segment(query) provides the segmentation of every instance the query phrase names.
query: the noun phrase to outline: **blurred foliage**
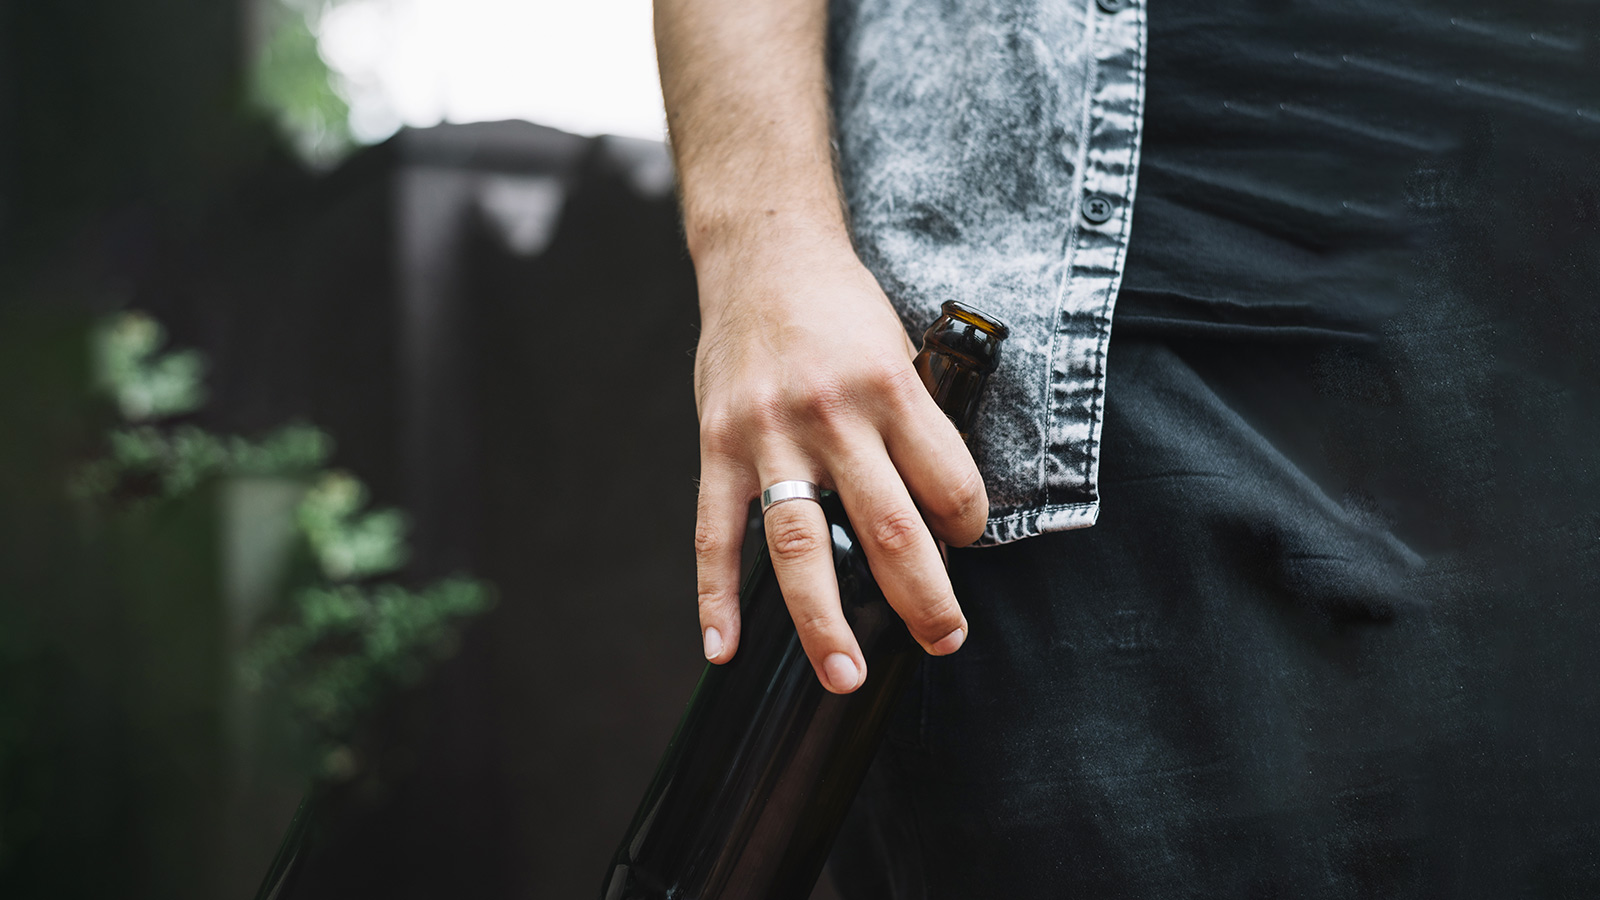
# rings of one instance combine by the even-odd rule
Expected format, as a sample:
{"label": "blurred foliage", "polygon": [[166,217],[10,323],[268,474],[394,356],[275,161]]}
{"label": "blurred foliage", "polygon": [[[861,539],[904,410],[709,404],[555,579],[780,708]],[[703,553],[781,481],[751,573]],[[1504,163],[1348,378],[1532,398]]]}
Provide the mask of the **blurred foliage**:
{"label": "blurred foliage", "polygon": [[338,781],[357,774],[356,754],[351,749],[364,718],[392,688],[414,685],[426,674],[430,662],[451,656],[457,648],[459,623],[491,607],[493,595],[483,583],[463,578],[448,579],[415,592],[391,583],[356,584],[397,570],[407,558],[404,519],[395,509],[365,511],[367,488],[346,472],[325,473],[306,493],[297,510],[297,523],[327,583],[304,587],[295,592],[287,621],[265,630],[249,647],[241,667],[247,689],[275,693],[289,708],[321,777]]}
{"label": "blurred foliage", "polygon": [[307,728],[324,778],[342,781],[357,773],[351,745],[364,716],[392,687],[414,685],[425,675],[429,662],[452,655],[458,644],[457,622],[486,610],[492,597],[481,583],[465,579],[450,579],[415,593],[389,583],[368,588],[354,585],[301,589],[294,598],[296,614],[289,623],[268,630],[252,645],[243,666],[246,687],[259,691],[270,687],[282,692],[298,721]]}
{"label": "blurred foliage", "polygon": [[316,33],[317,24],[333,0],[260,0],[262,42],[258,52],[251,82],[254,103],[267,111],[304,161],[324,169],[343,159],[356,146],[349,123],[349,105],[336,88],[333,73],[320,55]]}
{"label": "blurred foliage", "polygon": [[107,434],[108,455],[85,466],[73,481],[73,492],[82,498],[115,498],[126,502],[155,496],[172,499],[194,491],[211,478],[227,475],[298,475],[311,472],[326,462],[333,445],[326,433],[309,426],[288,426],[256,442],[234,435],[217,435],[190,424],[166,430],[148,426],[114,429]]}
{"label": "blurred foliage", "polygon": [[[305,425],[287,426],[255,442],[236,435],[216,435],[190,423],[167,428],[146,424],[132,424],[107,431],[107,454],[83,467],[72,480],[73,493],[82,499],[115,499],[126,503],[155,497],[172,499],[197,490],[210,478],[228,475],[305,476],[324,466],[333,451],[333,440],[322,431]],[[140,312],[127,312],[106,318],[94,328],[91,351],[95,388],[114,403],[122,418],[130,423],[146,423],[194,412],[204,400],[203,361],[193,350],[162,352],[166,332],[154,319]]]}
{"label": "blurred foliage", "polygon": [[204,360],[190,351],[166,349],[160,324],[136,312],[96,321],[71,313],[0,305],[0,564],[0,833],[0,897],[117,897],[182,900],[241,895],[240,882],[260,878],[286,807],[301,791],[359,801],[386,789],[390,701],[427,678],[459,646],[462,626],[494,603],[491,587],[466,577],[412,586],[401,579],[408,554],[405,519],[395,510],[371,507],[368,489],[352,474],[327,469],[334,442],[315,427],[291,426],[258,438],[214,433],[201,425]]}
{"label": "blurred foliage", "polygon": [[94,332],[95,387],[112,397],[124,419],[134,422],[162,418],[194,411],[203,403],[202,362],[199,354],[193,351],[160,353],[166,338],[165,329],[152,318],[141,313],[132,312],[106,319]]}
{"label": "blurred foliage", "polygon": [[93,397],[89,389],[105,360],[93,359],[95,323],[71,310],[0,304],[0,496],[0,867],[0,897],[209,898],[223,877],[229,785],[226,611],[222,600],[215,495],[202,489],[170,502],[127,504],[73,501],[65,487],[75,471],[105,449],[105,431],[121,422],[116,406]]}
{"label": "blurred foliage", "polygon": [[308,492],[298,511],[299,526],[307,537],[325,576],[335,581],[376,576],[391,572],[404,563],[406,556],[404,541],[405,521],[396,510],[361,511],[367,500],[367,490],[359,481],[345,473],[329,473]]}
{"label": "blurred foliage", "polygon": [[132,424],[108,430],[105,455],[80,467],[71,489],[82,500],[117,510],[181,502],[217,480],[233,477],[277,477],[306,483],[293,519],[296,536],[316,562],[314,574],[287,588],[290,601],[244,652],[239,674],[248,690],[271,695],[289,714],[301,748],[294,755],[308,760],[314,777],[345,778],[356,773],[349,744],[359,739],[360,726],[388,692],[419,682],[432,661],[450,656],[458,645],[458,624],[490,607],[493,595],[484,584],[458,577],[414,592],[393,583],[367,584],[372,579],[397,572],[408,556],[404,515],[393,509],[367,510],[368,488],[348,472],[322,471],[334,448],[330,436],[310,426],[288,426],[255,441],[236,435],[217,435],[191,423],[165,425],[155,420],[193,412],[204,395],[201,358],[192,351],[163,351],[164,329],[145,314],[126,311],[99,324],[91,343],[96,386]]}

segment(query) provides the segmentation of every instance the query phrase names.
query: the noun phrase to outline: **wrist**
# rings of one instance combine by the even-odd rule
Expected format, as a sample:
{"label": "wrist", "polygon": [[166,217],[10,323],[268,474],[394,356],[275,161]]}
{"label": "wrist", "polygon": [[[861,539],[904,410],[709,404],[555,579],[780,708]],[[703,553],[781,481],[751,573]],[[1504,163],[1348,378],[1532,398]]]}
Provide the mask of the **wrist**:
{"label": "wrist", "polygon": [[836,204],[775,201],[754,206],[730,207],[686,213],[684,219],[687,248],[698,270],[713,269],[733,260],[742,262],[769,255],[786,255],[794,252],[848,254],[853,258],[853,252],[842,212]]}
{"label": "wrist", "polygon": [[785,294],[802,284],[828,281],[842,273],[866,275],[841,220],[796,213],[788,215],[780,208],[735,218],[729,218],[704,231],[690,250],[699,284],[702,313],[715,315],[726,302],[738,302],[753,295]]}

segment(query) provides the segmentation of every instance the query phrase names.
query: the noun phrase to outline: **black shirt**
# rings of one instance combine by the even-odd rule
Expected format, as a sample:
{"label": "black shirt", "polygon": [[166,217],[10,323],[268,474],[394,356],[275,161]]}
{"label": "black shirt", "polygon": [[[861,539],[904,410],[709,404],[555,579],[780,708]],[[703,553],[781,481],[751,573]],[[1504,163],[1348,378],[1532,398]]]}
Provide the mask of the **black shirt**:
{"label": "black shirt", "polygon": [[1117,313],[1117,327],[1262,328],[1283,333],[1368,333],[1398,307],[1414,245],[1432,206],[1449,198],[1446,172],[1459,172],[1486,122],[1550,129],[1592,141],[1600,134],[1600,89],[1579,17],[1583,4],[1531,3],[1468,11],[1418,3],[1352,3],[1329,0],[1223,3],[1195,0],[1151,0],[1144,140],[1130,246]]}

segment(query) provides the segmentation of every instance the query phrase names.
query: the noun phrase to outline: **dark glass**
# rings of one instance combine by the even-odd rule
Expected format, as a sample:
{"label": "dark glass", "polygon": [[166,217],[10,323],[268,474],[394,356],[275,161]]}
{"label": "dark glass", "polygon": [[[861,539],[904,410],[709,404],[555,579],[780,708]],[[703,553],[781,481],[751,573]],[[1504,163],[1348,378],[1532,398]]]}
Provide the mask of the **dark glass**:
{"label": "dark glass", "polygon": [[283,840],[273,859],[268,871],[258,888],[255,900],[287,900],[295,895],[294,888],[301,870],[306,850],[308,832],[316,803],[316,792],[314,788],[304,796],[296,810]]}
{"label": "dark glass", "polygon": [[[877,586],[838,497],[825,492],[822,505],[829,526],[843,610],[867,661],[867,681],[851,695],[835,695],[822,688],[798,639],[764,545],[741,593],[741,642],[732,662],[707,666],[607,875],[603,900],[807,900],[877,749],[890,711],[910,681],[923,654]],[[964,436],[970,428],[984,381],[997,365],[1000,343],[1008,332],[1003,324],[958,302],[946,302],[941,317],[928,329],[915,365],[929,391]]]}

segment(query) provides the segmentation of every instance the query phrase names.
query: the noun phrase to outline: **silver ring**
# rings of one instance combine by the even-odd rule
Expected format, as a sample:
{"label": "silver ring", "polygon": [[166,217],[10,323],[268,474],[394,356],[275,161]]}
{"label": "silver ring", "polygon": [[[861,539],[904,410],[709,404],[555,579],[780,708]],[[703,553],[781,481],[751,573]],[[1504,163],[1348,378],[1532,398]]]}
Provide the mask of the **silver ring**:
{"label": "silver ring", "polygon": [[763,515],[774,505],[791,500],[802,499],[820,502],[822,493],[816,484],[802,480],[786,480],[774,484],[761,491],[761,507]]}

